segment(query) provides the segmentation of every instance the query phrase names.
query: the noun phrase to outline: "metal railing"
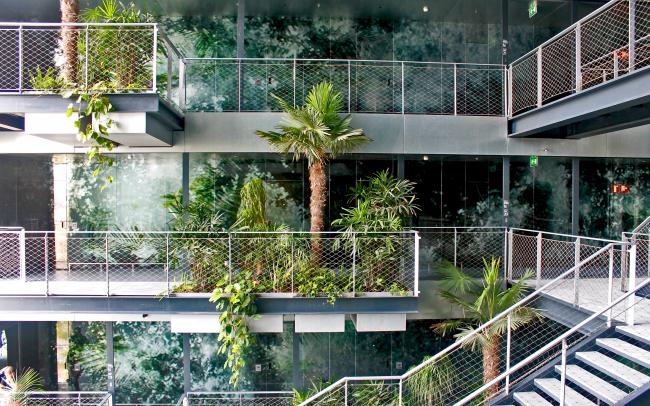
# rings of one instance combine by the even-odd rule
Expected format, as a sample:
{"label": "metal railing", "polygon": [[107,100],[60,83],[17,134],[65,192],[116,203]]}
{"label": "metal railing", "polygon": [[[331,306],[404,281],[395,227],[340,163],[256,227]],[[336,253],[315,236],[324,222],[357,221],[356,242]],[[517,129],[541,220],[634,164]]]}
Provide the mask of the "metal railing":
{"label": "metal railing", "polygon": [[501,65],[458,63],[358,60],[250,58],[184,58],[181,65],[182,90],[181,107],[189,111],[229,111],[236,112],[281,111],[280,106],[274,95],[294,105],[302,104],[310,88],[321,81],[330,81],[343,95],[345,111],[361,113],[390,113],[503,116],[505,111],[505,67]]}
{"label": "metal railing", "polygon": [[[642,297],[638,297],[633,293],[647,286],[648,280],[628,291],[617,289],[617,279],[621,276],[624,262],[632,275],[636,273],[636,247],[633,243],[516,229],[509,229],[506,234],[508,251],[507,274],[511,281],[519,279],[525,274],[532,275],[529,283],[538,287],[514,305],[469,333],[461,335],[454,344],[400,376],[374,377],[349,377],[343,378],[308,399],[301,405],[366,404],[371,399],[382,399],[383,404],[403,405],[454,404],[465,404],[481,395],[484,403],[504,393],[508,394],[512,385],[528,377],[586,337],[584,326],[601,316],[606,327],[615,322],[633,323],[639,320],[639,313],[635,318],[634,308],[641,304],[645,316],[649,303]],[[592,314],[571,328],[543,318],[549,298],[576,305]],[[489,336],[497,342],[498,354],[493,354],[489,361],[497,365],[495,374],[484,374],[486,358],[474,346],[477,340],[487,340]],[[523,324],[518,321],[519,314],[536,309],[540,317]],[[559,319],[563,315],[551,315]]]}
{"label": "metal railing", "polygon": [[8,393],[0,392],[0,405],[5,406],[12,406],[16,405],[25,406],[112,406],[112,399],[110,393],[106,392],[87,392],[61,391],[51,392],[14,392]]}
{"label": "metal railing", "polygon": [[542,106],[542,105],[617,78],[641,68],[650,65],[650,3],[642,0],[613,0],[608,3],[510,64],[509,69],[509,117]]}
{"label": "metal railing", "polygon": [[[154,23],[0,23],[0,93],[22,93],[27,92],[54,93],[77,87],[119,92],[155,92],[157,88],[158,26]],[[175,54],[166,41],[170,58]]]}
{"label": "metal railing", "polygon": [[176,406],[271,406],[291,406],[294,398],[293,392],[285,391],[241,391],[237,392],[189,392],[184,394],[177,403]]}
{"label": "metal railing", "polygon": [[379,293],[418,296],[419,236],[415,231],[389,233],[295,232],[28,232],[21,230],[0,231],[0,294],[85,295],[155,295],[177,293],[211,293],[218,281],[227,276],[231,280],[242,272],[249,272],[264,293],[318,296],[309,286],[315,276],[325,278],[343,294],[361,295]]}

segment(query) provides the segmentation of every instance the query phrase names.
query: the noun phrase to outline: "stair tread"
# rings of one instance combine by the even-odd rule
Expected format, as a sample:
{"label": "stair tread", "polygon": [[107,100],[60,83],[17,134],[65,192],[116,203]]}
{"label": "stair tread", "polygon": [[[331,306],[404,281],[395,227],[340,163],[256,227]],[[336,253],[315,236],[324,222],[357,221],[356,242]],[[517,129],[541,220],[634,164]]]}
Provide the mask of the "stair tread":
{"label": "stair tread", "polygon": [[600,338],[596,339],[596,343],[600,346],[608,350],[646,367],[650,369],[650,352],[639,347],[617,338]]}
{"label": "stair tread", "polygon": [[594,351],[587,352],[579,352],[575,355],[577,359],[631,387],[637,389],[650,382],[650,377],[604,354]]}
{"label": "stair tread", "polygon": [[640,325],[626,326],[617,326],[616,331],[638,340],[647,344],[650,344],[650,324],[638,324]]}
{"label": "stair tread", "polygon": [[552,406],[552,403],[548,401],[536,392],[515,392],[513,396],[516,402],[522,406]]}
{"label": "stair tread", "polygon": [[[553,378],[543,378],[534,380],[535,385],[555,400],[559,402],[560,398],[561,383],[560,380]],[[597,405],[573,389],[567,386],[565,389],[565,406],[595,406]]]}
{"label": "stair tread", "polygon": [[[566,377],[580,387],[608,404],[614,404],[627,396],[627,393],[606,381],[593,374],[577,365],[570,364],[566,366]],[[561,374],[561,366],[556,364],[555,369],[557,373]]]}

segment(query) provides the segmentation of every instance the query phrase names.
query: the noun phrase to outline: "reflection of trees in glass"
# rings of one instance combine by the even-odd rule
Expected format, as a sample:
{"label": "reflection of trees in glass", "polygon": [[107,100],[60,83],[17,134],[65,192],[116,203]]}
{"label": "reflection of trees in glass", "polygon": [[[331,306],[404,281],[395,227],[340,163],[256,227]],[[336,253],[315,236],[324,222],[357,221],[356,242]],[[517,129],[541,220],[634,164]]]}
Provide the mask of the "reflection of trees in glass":
{"label": "reflection of trees in glass", "polygon": [[[590,236],[596,236],[619,239],[622,231],[630,231],[650,213],[650,200],[646,197],[650,187],[650,166],[645,162],[638,160],[582,160],[580,164],[580,209],[581,233]],[[611,185],[615,183],[627,184],[630,189],[629,194],[611,194]]]}
{"label": "reflection of trees in glass", "polygon": [[165,32],[179,49],[183,51],[186,56],[191,57],[207,58],[216,57],[236,57],[236,21],[234,17],[183,16],[179,17],[161,17],[161,25]]}
{"label": "reflection of trees in glass", "polygon": [[183,392],[182,335],[171,333],[169,323],[155,322],[116,322],[114,328],[115,334],[122,337],[124,345],[122,349],[115,352],[116,403],[175,403]]}
{"label": "reflection of trees in glass", "polygon": [[[91,322],[87,323],[73,323],[73,333],[70,337],[68,354],[66,360],[66,365],[69,374],[68,383],[71,390],[105,390],[107,373],[106,368],[106,346],[105,327],[103,322]],[[120,336],[114,336],[115,349],[118,351],[123,349]]]}
{"label": "reflection of trees in glass", "polygon": [[539,161],[539,166],[535,168],[529,168],[528,163],[518,162],[512,164],[510,198],[510,222],[512,226],[556,232],[570,232],[571,224],[571,163],[563,160],[542,157]]}

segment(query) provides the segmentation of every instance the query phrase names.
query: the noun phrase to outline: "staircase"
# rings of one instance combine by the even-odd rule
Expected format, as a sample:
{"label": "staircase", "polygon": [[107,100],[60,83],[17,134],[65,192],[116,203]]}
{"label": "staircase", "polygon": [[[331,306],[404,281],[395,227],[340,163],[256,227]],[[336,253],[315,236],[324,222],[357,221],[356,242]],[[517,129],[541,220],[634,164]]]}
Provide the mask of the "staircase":
{"label": "staircase", "polygon": [[[564,394],[564,404],[570,406],[577,405],[581,406],[605,404],[609,405],[622,404],[634,391],[650,388],[650,324],[631,326],[618,326],[609,330],[606,334],[593,340],[586,346],[575,352],[567,359],[565,377],[567,384]],[[561,402],[562,363],[557,363],[512,394],[512,399],[502,400],[499,405],[512,404],[511,400],[522,406],[537,406],[554,405]]]}

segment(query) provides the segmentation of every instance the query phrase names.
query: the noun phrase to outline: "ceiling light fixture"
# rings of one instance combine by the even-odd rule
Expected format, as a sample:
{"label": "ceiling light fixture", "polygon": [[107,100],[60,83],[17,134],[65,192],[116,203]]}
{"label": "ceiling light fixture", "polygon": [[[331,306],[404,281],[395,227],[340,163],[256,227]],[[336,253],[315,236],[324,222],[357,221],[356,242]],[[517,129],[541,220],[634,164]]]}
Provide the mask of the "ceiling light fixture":
{"label": "ceiling light fixture", "polygon": [[422,11],[426,13],[430,10],[429,9],[428,6],[424,5],[426,6],[423,6]]}

